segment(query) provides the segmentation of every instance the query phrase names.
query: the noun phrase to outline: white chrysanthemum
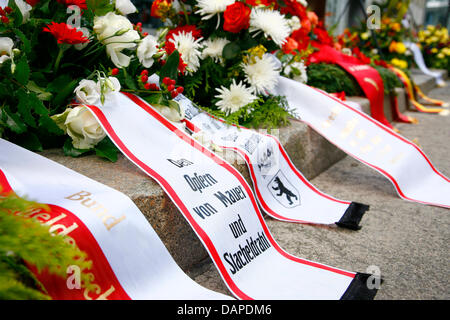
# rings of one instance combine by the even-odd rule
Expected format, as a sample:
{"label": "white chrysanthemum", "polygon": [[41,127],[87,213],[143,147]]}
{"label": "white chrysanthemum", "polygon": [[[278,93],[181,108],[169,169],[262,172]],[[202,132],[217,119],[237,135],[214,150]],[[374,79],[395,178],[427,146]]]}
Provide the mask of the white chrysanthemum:
{"label": "white chrysanthemum", "polygon": [[300,19],[296,16],[291,17],[293,18],[287,20],[288,22],[288,24],[291,29],[291,33],[296,30],[300,29],[301,27],[301,23]]}
{"label": "white chrysanthemum", "polygon": [[217,107],[228,115],[237,111],[243,107],[251,103],[257,99],[257,97],[251,93],[251,92],[241,81],[238,85],[233,78],[233,82],[229,89],[222,86],[219,90],[219,88],[215,89],[221,94],[214,96],[220,100],[216,104]]}
{"label": "white chrysanthemum", "polygon": [[306,83],[308,79],[307,74],[307,68],[303,62],[293,62],[285,67],[284,72],[287,76],[292,78],[294,80],[305,84]]}
{"label": "white chrysanthemum", "polygon": [[217,38],[213,40],[209,39],[205,41],[204,42],[204,49],[202,53],[202,58],[205,59],[206,57],[210,57],[216,62],[223,62],[223,60],[222,53],[224,48],[230,41],[224,38]]}
{"label": "white chrysanthemum", "polygon": [[243,63],[242,66],[244,72],[246,76],[246,82],[250,85],[252,90],[258,94],[263,94],[272,93],[277,85],[280,71],[276,63],[273,58],[267,54],[263,54],[262,58],[254,57],[254,61],[250,61],[247,63]]}
{"label": "white chrysanthemum", "polygon": [[235,3],[235,0],[197,0],[197,6],[201,9],[195,12],[198,13],[202,15],[202,20],[207,20],[211,18],[215,15],[225,11],[227,6],[232,4]]}
{"label": "white chrysanthemum", "polygon": [[271,38],[276,44],[280,46],[284,43],[291,32],[291,28],[290,28],[287,20],[279,11],[261,8],[253,8],[250,17],[250,25],[249,32],[264,32],[265,36]]}
{"label": "white chrysanthemum", "polygon": [[200,60],[201,54],[200,50],[202,49],[203,45],[201,42],[202,38],[195,40],[191,32],[187,33],[183,31],[178,34],[174,35],[173,34],[173,38],[169,40],[174,43],[175,47],[179,52],[183,60],[187,65],[186,73],[191,73],[197,71],[200,66]]}

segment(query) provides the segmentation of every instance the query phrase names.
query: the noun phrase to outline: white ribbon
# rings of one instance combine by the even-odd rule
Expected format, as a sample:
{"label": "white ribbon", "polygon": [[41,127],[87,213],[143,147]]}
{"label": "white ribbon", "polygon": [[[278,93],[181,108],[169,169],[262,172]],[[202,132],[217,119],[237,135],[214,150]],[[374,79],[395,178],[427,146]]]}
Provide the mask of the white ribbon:
{"label": "white ribbon", "polygon": [[137,97],[113,92],[100,107],[88,106],[103,127],[110,138],[125,155],[148,175],[156,180],[170,197],[204,244],[224,281],[232,293],[240,299],[329,299],[373,297],[376,291],[367,288],[365,275],[345,271],[292,256],[280,248],[270,233],[251,190],[242,175],[229,164],[205,148],[165,119],[153,108]]}
{"label": "white ribbon", "polygon": [[438,86],[445,86],[446,84],[442,77],[442,75],[438,73],[430,71],[425,63],[423,55],[420,48],[418,47],[416,43],[408,42],[404,42],[405,46],[412,51],[414,58],[416,64],[423,73],[434,78],[435,78],[436,82]]}
{"label": "white ribbon", "polygon": [[357,229],[363,214],[369,207],[364,205],[336,199],[320,191],[308,181],[292,162],[281,144],[273,135],[263,134],[241,127],[227,125],[222,121],[214,118],[206,113],[202,112],[186,97],[180,95],[175,98],[184,110],[189,126],[194,126],[221,148],[234,151],[244,159],[248,167],[258,201],[265,212],[274,218],[284,221],[293,222],[321,224],[332,224],[336,223],[340,226]]}
{"label": "white ribbon", "polygon": [[[61,207],[68,211],[43,221],[46,225],[51,225],[50,231],[57,228],[60,235],[71,236],[81,230],[83,237],[74,238],[76,242],[86,242],[84,238],[93,236],[95,240],[85,243],[85,248],[93,253],[87,258],[93,261],[93,268],[95,276],[94,283],[99,286],[97,292],[80,292],[75,298],[106,299],[229,299],[230,297],[205,289],[189,278],[177,265],[153,229],[143,215],[130,199],[123,194],[34,153],[30,152],[0,138],[0,175],[4,174],[10,186],[17,194],[38,202]],[[60,294],[52,298],[63,299],[67,296],[74,297],[73,289],[67,288],[65,278],[57,289]],[[76,222],[65,222],[73,216]],[[56,285],[52,283],[43,283],[51,287]],[[101,263],[105,257],[107,262]],[[103,278],[102,283],[96,282]]]}
{"label": "white ribbon", "polygon": [[332,143],[351,156],[386,176],[394,185],[400,197],[406,200],[450,208],[450,180],[437,170],[422,150],[412,142],[406,139],[372,118],[324,92],[286,78],[280,77],[277,94],[287,97],[289,105],[300,118],[304,122]]}

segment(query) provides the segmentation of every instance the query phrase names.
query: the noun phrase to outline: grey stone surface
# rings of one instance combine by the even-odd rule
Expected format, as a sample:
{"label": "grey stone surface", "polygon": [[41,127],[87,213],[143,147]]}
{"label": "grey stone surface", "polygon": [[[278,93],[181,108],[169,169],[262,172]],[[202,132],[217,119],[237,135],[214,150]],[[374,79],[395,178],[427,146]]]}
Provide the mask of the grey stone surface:
{"label": "grey stone surface", "polygon": [[[434,78],[430,76],[424,74],[418,69],[412,69],[411,72],[411,76],[413,80],[413,82],[419,86],[425,94],[436,87],[436,82]],[[443,79],[447,79],[448,76],[447,71],[444,70],[430,69],[430,71],[435,72],[442,75]]]}
{"label": "grey stone surface", "polygon": [[[347,270],[366,273],[368,266],[378,266],[385,281],[375,298],[379,300],[424,300],[428,299],[445,300],[450,299],[450,275],[449,260],[450,238],[450,213],[448,209],[423,205],[406,201],[399,198],[390,182],[382,175],[350,157],[346,157],[313,180],[313,184],[323,191],[338,198],[351,200],[369,204],[371,208],[362,219],[362,229],[356,232],[336,228],[286,223],[266,218],[270,230],[279,244],[288,252],[300,257]],[[425,152],[437,168],[446,176],[450,177],[449,145],[450,129],[450,117],[412,112],[405,113],[419,119],[419,124],[398,124],[401,134],[410,140],[417,139]],[[206,261],[190,273],[191,277],[204,286],[230,295],[212,264]],[[428,95],[450,102],[450,92],[447,87],[433,90]]]}

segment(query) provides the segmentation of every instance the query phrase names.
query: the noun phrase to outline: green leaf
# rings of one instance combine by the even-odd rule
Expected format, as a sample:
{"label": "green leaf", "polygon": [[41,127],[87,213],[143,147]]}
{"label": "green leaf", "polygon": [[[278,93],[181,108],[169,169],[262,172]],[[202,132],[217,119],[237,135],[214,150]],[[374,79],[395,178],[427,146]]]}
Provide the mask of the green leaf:
{"label": "green leaf", "polygon": [[28,82],[30,74],[30,67],[29,67],[26,55],[23,55],[20,59],[16,66],[16,70],[15,71],[14,76],[17,81],[23,85],[26,85]]}
{"label": "green leaf", "polygon": [[24,134],[19,136],[16,140],[17,144],[29,150],[34,151],[43,151],[43,148],[38,138],[34,133],[28,132]]}
{"label": "green leaf", "polygon": [[76,149],[73,145],[71,139],[67,139],[64,144],[63,149],[64,154],[67,156],[75,157],[79,157],[84,154],[92,150],[84,149]]}
{"label": "green leaf", "polygon": [[165,65],[161,68],[160,74],[160,78],[161,82],[165,77],[168,77],[172,79],[177,80],[178,76],[178,69],[180,61],[180,55],[179,53],[176,49],[168,58]]}
{"label": "green leaf", "polygon": [[23,51],[27,54],[31,52],[31,42],[21,30],[14,28],[13,27],[13,31],[20,40],[22,41],[23,45]]}
{"label": "green leaf", "polygon": [[88,9],[92,11],[95,15],[99,16],[106,15],[109,11],[114,11],[114,7],[113,3],[109,0],[86,0],[86,2]]}
{"label": "green leaf", "polygon": [[107,137],[106,138],[96,145],[95,149],[97,157],[98,156],[104,158],[112,162],[116,162],[118,158],[118,151],[119,151],[112,141]]}
{"label": "green leaf", "polygon": [[67,101],[73,94],[74,90],[78,84],[79,83],[79,79],[75,79],[68,83],[66,85],[56,96],[53,100],[53,105],[58,107],[63,106],[65,105]]}
{"label": "green leaf", "polygon": [[124,79],[125,83],[129,89],[133,90],[137,90],[137,87],[134,78],[125,70],[127,69],[123,69],[124,71]]}
{"label": "green leaf", "polygon": [[14,21],[14,26],[19,27],[23,22],[23,16],[19,8],[15,2],[16,1],[9,1],[8,6],[12,8],[12,13],[11,13],[9,18],[11,18],[12,17]]}
{"label": "green leaf", "polygon": [[47,92],[42,88],[37,85],[34,81],[29,81],[26,87],[29,90],[35,93],[36,94],[38,99],[42,101],[50,101],[53,96],[52,93],[48,92]]}
{"label": "green leaf", "polygon": [[247,50],[256,46],[259,44],[258,41],[251,36],[250,33],[245,33],[244,37],[239,41],[239,45],[241,50]]}
{"label": "green leaf", "polygon": [[168,107],[169,105],[169,101],[164,97],[163,93],[155,93],[148,96],[143,97],[143,99],[153,106],[164,106]]}
{"label": "green leaf", "polygon": [[65,133],[64,132],[56,123],[56,122],[47,115],[43,115],[45,116],[41,116],[39,120],[39,125],[42,129],[43,128],[50,133],[56,135],[62,135]]}
{"label": "green leaf", "polygon": [[39,115],[44,116],[48,116],[49,112],[42,102],[34,93],[30,92],[27,96],[28,103],[33,110]]}
{"label": "green leaf", "polygon": [[26,124],[34,128],[36,128],[36,123],[31,111],[32,110],[29,103],[28,94],[22,89],[20,89],[17,94],[19,98],[19,102],[17,108],[19,113]]}
{"label": "green leaf", "polygon": [[239,55],[241,51],[241,47],[236,43],[235,42],[231,42],[226,45],[223,50],[223,57],[228,60],[234,59],[235,58]]}
{"label": "green leaf", "polygon": [[13,113],[9,110],[9,107],[5,106],[0,110],[1,114],[1,116],[0,114],[2,120],[6,125],[9,129],[18,134],[21,134],[27,131],[27,129],[26,125],[25,125],[17,114]]}

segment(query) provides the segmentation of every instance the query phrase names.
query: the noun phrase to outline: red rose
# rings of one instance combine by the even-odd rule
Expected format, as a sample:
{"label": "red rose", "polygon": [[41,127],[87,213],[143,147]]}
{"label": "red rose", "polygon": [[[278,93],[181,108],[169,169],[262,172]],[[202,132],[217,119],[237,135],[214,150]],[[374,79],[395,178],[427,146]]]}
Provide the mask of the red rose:
{"label": "red rose", "polygon": [[248,6],[241,2],[236,2],[228,6],[227,7],[224,13],[224,30],[234,33],[238,33],[244,29],[248,29],[250,24],[250,16],[251,10]]}

